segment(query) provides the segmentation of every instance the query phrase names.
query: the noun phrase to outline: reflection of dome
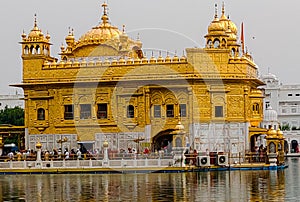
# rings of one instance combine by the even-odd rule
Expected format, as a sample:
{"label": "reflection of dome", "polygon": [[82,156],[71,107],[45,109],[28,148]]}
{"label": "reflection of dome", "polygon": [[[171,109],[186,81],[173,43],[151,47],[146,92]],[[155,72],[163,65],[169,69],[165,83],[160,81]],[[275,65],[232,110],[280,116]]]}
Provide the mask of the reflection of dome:
{"label": "reflection of dome", "polygon": [[86,42],[102,42],[100,43],[113,39],[119,39],[119,38],[122,34],[122,32],[116,27],[112,26],[109,22],[109,18],[108,18],[106,9],[107,5],[105,2],[102,6],[104,10],[103,13],[102,20],[101,24],[95,27],[90,30],[85,34],[80,37],[79,41]]}
{"label": "reflection of dome", "polygon": [[272,109],[273,108],[269,106],[265,111],[264,116],[264,121],[273,121],[277,122],[278,118],[277,119],[278,115],[276,111]]}

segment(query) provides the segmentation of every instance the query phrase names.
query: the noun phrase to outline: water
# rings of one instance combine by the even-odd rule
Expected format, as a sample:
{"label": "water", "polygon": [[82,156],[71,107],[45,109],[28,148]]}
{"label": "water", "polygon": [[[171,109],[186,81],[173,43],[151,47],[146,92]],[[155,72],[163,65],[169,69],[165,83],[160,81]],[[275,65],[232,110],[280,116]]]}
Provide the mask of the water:
{"label": "water", "polygon": [[66,175],[62,174],[52,175],[6,175],[0,176],[0,193],[2,196],[2,201],[33,201],[37,202],[41,201],[45,202],[64,201],[121,201],[141,201],[145,202],[152,201],[210,201],[223,202],[260,201],[295,201],[300,200],[300,158],[294,157],[287,160],[289,168],[279,171],[234,171],[187,173],[179,173],[159,174],[155,173],[143,174],[72,174]]}

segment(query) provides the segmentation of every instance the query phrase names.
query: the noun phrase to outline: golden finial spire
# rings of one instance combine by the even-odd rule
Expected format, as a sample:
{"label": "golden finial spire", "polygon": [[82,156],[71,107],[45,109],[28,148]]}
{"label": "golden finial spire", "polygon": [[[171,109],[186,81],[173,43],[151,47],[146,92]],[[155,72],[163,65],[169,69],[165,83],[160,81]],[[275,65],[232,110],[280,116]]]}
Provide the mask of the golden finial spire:
{"label": "golden finial spire", "polygon": [[217,4],[215,4],[215,16],[214,16],[216,20],[218,18],[217,11]]}
{"label": "golden finial spire", "polygon": [[103,24],[108,23],[109,17],[108,19],[107,12],[107,5],[105,1],[102,5],[103,9],[103,14],[101,19],[102,19]]}
{"label": "golden finial spire", "polygon": [[122,27],[122,32],[125,33],[125,24],[123,24]]}
{"label": "golden finial spire", "polygon": [[226,3],[222,2],[222,15],[225,15],[225,4]]}
{"label": "golden finial spire", "polygon": [[220,18],[220,20],[227,20],[227,18],[225,14],[225,4],[226,3],[222,2],[222,14]]}
{"label": "golden finial spire", "polygon": [[34,14],[34,27],[37,27],[37,14]]}

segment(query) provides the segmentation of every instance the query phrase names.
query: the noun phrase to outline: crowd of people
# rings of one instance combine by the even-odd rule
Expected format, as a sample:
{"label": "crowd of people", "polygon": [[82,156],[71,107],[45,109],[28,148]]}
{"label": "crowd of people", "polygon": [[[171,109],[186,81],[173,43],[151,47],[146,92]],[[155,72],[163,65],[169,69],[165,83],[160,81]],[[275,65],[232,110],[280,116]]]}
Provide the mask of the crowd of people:
{"label": "crowd of people", "polygon": [[[41,151],[41,156],[42,160],[60,160],[64,159],[66,160],[73,159],[71,160],[77,159],[81,160],[82,159],[91,159],[89,158],[96,159],[100,159],[99,154],[100,154],[98,149],[91,151],[82,146],[78,147],[80,148],[73,148],[70,150],[67,148],[62,149],[60,148],[56,149],[56,148],[50,151],[49,150],[45,150]],[[2,159],[5,160],[9,159],[10,160],[36,160],[37,156],[37,150],[28,149],[27,150],[19,151],[11,151],[7,153],[7,152],[2,154]]]}

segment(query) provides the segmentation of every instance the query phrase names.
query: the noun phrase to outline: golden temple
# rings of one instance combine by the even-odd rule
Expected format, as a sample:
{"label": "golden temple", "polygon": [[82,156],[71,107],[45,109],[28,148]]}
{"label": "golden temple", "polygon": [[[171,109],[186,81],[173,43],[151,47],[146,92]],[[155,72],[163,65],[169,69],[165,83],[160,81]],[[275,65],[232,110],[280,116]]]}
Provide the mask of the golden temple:
{"label": "golden temple", "polygon": [[250,54],[244,51],[241,43],[238,39],[238,30],[236,25],[226,17],[224,4],[219,19],[217,10],[205,36],[206,42],[204,48],[185,48],[186,55],[179,56],[167,54],[147,58],[143,52],[142,42],[138,39],[133,41],[127,34],[124,27],[120,30],[111,24],[107,11],[108,5],[104,2],[101,22],[76,40],[72,29],[65,38],[66,44],[61,46],[60,59],[52,57],[50,53],[51,46],[50,35],[42,33],[35,17],[33,30],[28,34],[22,33],[22,42],[23,77],[22,84],[14,84],[24,90],[25,106],[26,148],[34,148],[38,140],[43,144],[43,149],[51,150],[60,146],[57,141],[65,137],[69,140],[64,143],[64,147],[73,148],[79,143],[85,144],[87,148],[102,150],[103,144],[107,140],[110,150],[117,152],[135,146],[148,147],[155,151],[165,148],[169,150],[185,147],[191,147],[201,151],[219,151],[235,153],[248,151],[254,146],[251,137],[255,134],[267,132],[258,128],[263,116],[263,93],[258,87],[264,84],[258,78],[258,69]]}

